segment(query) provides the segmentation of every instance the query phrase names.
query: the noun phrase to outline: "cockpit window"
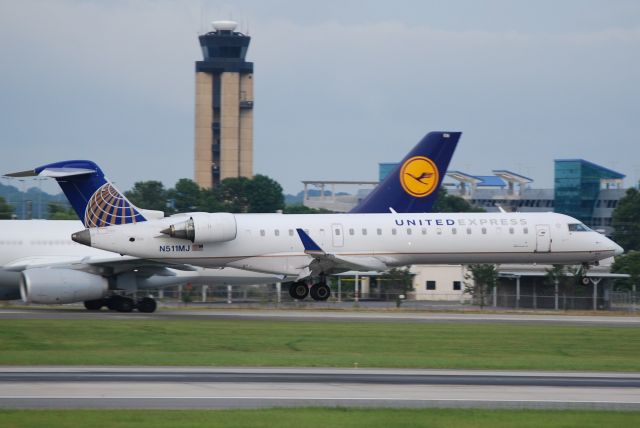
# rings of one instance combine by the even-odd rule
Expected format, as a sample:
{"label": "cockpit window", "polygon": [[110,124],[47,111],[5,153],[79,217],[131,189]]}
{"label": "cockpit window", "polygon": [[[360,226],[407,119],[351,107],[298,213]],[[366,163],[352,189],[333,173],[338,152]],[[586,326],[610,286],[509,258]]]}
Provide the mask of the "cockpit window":
{"label": "cockpit window", "polygon": [[590,231],[590,229],[585,225],[581,223],[575,223],[573,224],[568,224],[568,228],[570,232],[577,232]]}

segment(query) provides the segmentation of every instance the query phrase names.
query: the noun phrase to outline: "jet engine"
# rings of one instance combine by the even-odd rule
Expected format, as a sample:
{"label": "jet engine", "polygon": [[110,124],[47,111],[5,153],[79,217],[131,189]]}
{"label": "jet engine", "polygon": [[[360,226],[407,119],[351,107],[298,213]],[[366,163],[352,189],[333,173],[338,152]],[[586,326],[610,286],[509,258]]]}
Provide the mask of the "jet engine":
{"label": "jet engine", "polygon": [[35,268],[22,271],[20,279],[20,292],[22,300],[27,303],[58,304],[100,299],[106,295],[108,288],[108,280],[102,276],[76,270],[68,269],[42,268]]}
{"label": "jet engine", "polygon": [[188,220],[172,225],[168,228],[160,232],[174,238],[190,240],[192,242],[205,243],[209,242],[213,243],[230,241],[236,238],[237,232],[237,228],[235,216],[230,213],[192,213]]}

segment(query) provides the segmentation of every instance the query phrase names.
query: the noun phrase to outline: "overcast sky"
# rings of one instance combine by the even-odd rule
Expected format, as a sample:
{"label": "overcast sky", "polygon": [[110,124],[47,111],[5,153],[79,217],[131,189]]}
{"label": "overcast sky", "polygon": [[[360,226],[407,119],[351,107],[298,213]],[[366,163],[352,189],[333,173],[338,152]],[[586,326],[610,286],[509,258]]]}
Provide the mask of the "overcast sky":
{"label": "overcast sky", "polygon": [[398,161],[430,129],[464,132],[451,166],[473,174],[489,174],[492,169],[510,169],[535,179],[534,187],[552,187],[554,158],[583,158],[626,174],[626,185],[635,185],[640,177],[640,6],[639,0],[433,1],[211,1],[130,0],[97,1],[61,0],[0,0],[0,173],[6,173],[64,159],[85,158],[96,160],[123,191],[130,188],[135,181],[157,179],[170,188],[181,177],[193,178],[194,61],[202,59],[197,39],[213,19],[235,19],[252,37],[247,59],[255,63],[255,171],[278,180],[289,194],[298,192],[304,179],[377,179],[377,162]]}

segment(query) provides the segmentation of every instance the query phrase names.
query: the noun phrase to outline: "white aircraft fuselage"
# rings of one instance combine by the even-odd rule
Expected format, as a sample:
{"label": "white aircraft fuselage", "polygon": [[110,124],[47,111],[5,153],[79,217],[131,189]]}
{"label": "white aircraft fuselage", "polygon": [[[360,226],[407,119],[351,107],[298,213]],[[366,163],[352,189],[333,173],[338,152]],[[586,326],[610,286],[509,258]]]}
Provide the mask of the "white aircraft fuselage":
{"label": "white aircraft fuselage", "polygon": [[[325,214],[310,215],[260,214],[225,214],[234,218],[235,234],[230,240],[228,235],[220,242],[195,239],[191,240],[168,237],[165,229],[189,218],[189,214],[144,222],[92,229],[84,235],[90,237],[90,245],[111,251],[159,261],[210,267],[228,266],[268,273],[299,275],[310,265],[313,256],[306,252],[296,228],[303,229],[326,255],[358,264],[359,259],[368,270],[415,264],[446,263],[550,263],[567,264],[590,263],[622,253],[622,249],[608,238],[587,228],[574,218],[557,213],[463,213],[395,214]],[[197,227],[211,230],[230,228],[231,224],[204,224]],[[217,214],[191,213],[197,221],[209,215],[214,219]]]}

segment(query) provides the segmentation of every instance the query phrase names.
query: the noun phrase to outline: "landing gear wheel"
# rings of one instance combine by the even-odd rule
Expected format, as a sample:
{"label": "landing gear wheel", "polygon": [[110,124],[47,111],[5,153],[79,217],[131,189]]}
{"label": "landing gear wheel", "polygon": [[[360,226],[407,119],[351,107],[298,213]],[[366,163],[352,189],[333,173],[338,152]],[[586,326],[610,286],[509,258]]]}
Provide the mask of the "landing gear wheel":
{"label": "landing gear wheel", "polygon": [[151,298],[147,297],[146,297],[144,298],[143,298],[137,302],[137,308],[139,312],[146,313],[152,313],[156,310],[157,306],[157,304],[155,300]]}
{"label": "landing gear wheel", "polygon": [[305,282],[299,281],[292,284],[289,289],[289,293],[292,298],[296,300],[302,300],[306,298],[309,293],[309,288]]}
{"label": "landing gear wheel", "polygon": [[84,305],[87,310],[93,311],[97,311],[101,309],[106,304],[105,299],[98,299],[96,300],[92,300],[86,301],[85,300]]}
{"label": "landing gear wheel", "polygon": [[115,310],[119,312],[132,312],[135,306],[135,303],[133,299],[125,297],[120,297],[116,299],[115,300]]}
{"label": "landing gear wheel", "polygon": [[581,284],[585,285],[585,286],[590,284],[590,279],[586,276],[584,276],[580,278],[580,280]]}
{"label": "landing gear wheel", "polygon": [[330,297],[331,293],[330,287],[327,284],[321,283],[315,285],[311,287],[310,294],[313,300],[320,301],[326,301]]}

